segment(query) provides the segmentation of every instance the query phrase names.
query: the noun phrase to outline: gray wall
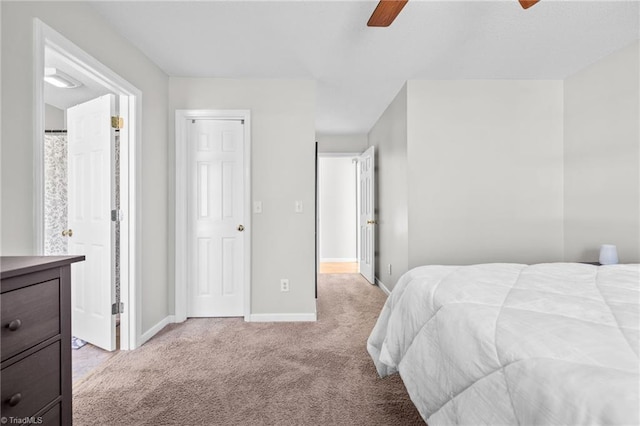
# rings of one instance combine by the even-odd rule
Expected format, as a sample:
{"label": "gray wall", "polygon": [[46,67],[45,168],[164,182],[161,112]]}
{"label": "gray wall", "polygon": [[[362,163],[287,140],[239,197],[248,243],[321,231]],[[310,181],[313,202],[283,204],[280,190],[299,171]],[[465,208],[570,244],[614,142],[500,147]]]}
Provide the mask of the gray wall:
{"label": "gray wall", "polygon": [[[172,78],[169,83],[169,113],[173,118],[177,109],[251,109],[252,179],[252,199],[262,201],[263,213],[253,215],[252,234],[252,289],[251,302],[253,314],[276,314],[285,313],[304,314],[315,313],[315,237],[315,82],[307,80],[243,80],[200,78]],[[170,206],[175,202],[175,137],[172,135],[169,149],[170,181]],[[171,208],[169,221],[170,233],[169,246],[174,247],[175,219]],[[290,279],[290,291],[285,293],[280,291],[280,278]],[[304,211],[301,215],[294,212],[294,200],[303,200]],[[171,248],[169,260],[170,269],[169,276],[173,280],[174,252]],[[170,134],[175,135],[175,117],[169,121]]]}
{"label": "gray wall", "polygon": [[565,171],[564,176],[565,232],[565,260],[570,261],[597,261],[599,245],[607,243],[617,245],[620,263],[640,262],[640,158],[639,55],[640,43],[637,42],[607,57],[566,79],[565,84]]}
{"label": "gray wall", "polygon": [[[376,203],[377,207],[376,244],[376,268],[375,275],[388,289],[392,289],[398,279],[408,268],[408,240],[409,236],[408,217],[407,146],[407,86],[405,85],[374,126],[369,134],[369,143],[376,147]],[[392,265],[392,273],[389,274],[388,265]]]}
{"label": "gray wall", "polygon": [[468,264],[490,262],[508,262],[533,263],[563,260],[562,129],[563,94],[561,81],[507,81],[493,80],[471,81],[412,81],[408,81],[408,158],[409,268],[426,264]]}
{"label": "gray wall", "polygon": [[362,153],[367,149],[368,145],[367,134],[341,135],[316,134],[316,140],[318,143],[318,151],[322,153]]}
{"label": "gray wall", "polygon": [[134,85],[142,91],[142,165],[139,184],[140,207],[142,212],[141,271],[142,334],[168,315],[166,270],[157,266],[166,264],[167,230],[167,89],[168,77],[145,56],[111,29],[89,4],[78,2],[2,2],[1,50],[2,122],[11,124],[2,126],[1,233],[0,240],[2,255],[29,255],[35,253],[34,241],[33,122],[34,113],[33,96],[33,18],[37,17]]}

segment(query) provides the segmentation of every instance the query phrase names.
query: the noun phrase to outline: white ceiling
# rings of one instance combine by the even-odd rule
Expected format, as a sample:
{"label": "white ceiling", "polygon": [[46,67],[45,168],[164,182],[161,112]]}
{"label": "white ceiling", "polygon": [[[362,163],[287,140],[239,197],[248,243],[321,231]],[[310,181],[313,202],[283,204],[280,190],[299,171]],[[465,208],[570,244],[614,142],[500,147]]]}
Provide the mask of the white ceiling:
{"label": "white ceiling", "polygon": [[245,78],[301,78],[317,80],[317,132],[328,134],[367,133],[407,79],[563,79],[590,64],[640,38],[639,19],[639,2],[543,0],[529,10],[523,10],[516,0],[484,1],[447,1],[411,0],[390,28],[367,28],[366,23],[378,1],[227,1],[133,2],[92,2],[93,7],[123,36],[128,39],[170,76]]}

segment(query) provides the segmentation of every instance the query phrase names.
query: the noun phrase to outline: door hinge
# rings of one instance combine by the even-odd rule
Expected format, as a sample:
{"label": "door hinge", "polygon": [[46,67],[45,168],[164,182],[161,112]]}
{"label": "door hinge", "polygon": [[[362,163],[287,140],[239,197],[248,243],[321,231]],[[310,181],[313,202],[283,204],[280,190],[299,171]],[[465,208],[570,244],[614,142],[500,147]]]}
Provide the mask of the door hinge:
{"label": "door hinge", "polygon": [[112,128],[117,129],[122,129],[124,126],[124,121],[123,117],[116,116],[112,116],[111,119],[111,124]]}
{"label": "door hinge", "polygon": [[121,303],[116,303],[112,304],[112,315],[114,315],[124,313],[124,303],[120,302]]}
{"label": "door hinge", "polygon": [[114,209],[116,210],[111,210],[111,221],[115,222],[119,222],[123,221],[123,214],[122,210],[118,209]]}

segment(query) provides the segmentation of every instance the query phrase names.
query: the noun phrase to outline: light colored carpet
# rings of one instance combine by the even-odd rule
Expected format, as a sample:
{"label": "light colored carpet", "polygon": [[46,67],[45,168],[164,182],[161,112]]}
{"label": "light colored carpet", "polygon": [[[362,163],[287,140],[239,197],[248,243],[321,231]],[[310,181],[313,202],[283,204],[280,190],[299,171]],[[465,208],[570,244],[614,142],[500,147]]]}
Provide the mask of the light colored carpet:
{"label": "light colored carpet", "polygon": [[73,408],[75,425],[390,425],[424,424],[398,376],[380,379],[366,350],[366,340],[386,298],[379,288],[372,286],[356,274],[320,275],[318,294],[318,321],[314,323],[246,323],[240,319],[190,319],[183,324],[171,324],[138,350],[119,352],[74,386]]}

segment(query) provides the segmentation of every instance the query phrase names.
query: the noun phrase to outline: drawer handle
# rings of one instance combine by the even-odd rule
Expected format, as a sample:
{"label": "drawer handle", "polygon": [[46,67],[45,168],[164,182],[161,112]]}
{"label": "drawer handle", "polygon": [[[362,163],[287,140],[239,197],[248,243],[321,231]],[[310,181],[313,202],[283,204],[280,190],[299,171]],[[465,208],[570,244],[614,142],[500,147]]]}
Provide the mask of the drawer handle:
{"label": "drawer handle", "polygon": [[11,331],[15,331],[20,328],[22,324],[21,320],[17,319],[12,321],[7,325],[7,328]]}
{"label": "drawer handle", "polygon": [[15,394],[9,398],[8,402],[9,406],[13,407],[17,405],[21,402],[22,397],[21,393],[17,393]]}

